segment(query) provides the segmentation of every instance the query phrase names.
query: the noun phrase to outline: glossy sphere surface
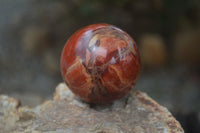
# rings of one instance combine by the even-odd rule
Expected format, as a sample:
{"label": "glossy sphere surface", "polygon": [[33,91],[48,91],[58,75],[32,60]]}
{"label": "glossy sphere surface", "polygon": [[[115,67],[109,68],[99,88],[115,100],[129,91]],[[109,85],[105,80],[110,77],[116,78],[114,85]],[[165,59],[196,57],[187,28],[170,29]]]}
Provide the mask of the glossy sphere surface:
{"label": "glossy sphere surface", "polygon": [[67,42],[63,50],[61,57],[61,72],[64,79],[69,88],[79,97],[85,101],[91,103],[102,103],[111,102],[122,97],[128,93],[131,89],[135,83],[139,74],[140,68],[140,59],[139,55],[138,50],[134,41],[127,33],[116,27],[111,25],[105,24],[94,24],[81,29],[71,36]]}

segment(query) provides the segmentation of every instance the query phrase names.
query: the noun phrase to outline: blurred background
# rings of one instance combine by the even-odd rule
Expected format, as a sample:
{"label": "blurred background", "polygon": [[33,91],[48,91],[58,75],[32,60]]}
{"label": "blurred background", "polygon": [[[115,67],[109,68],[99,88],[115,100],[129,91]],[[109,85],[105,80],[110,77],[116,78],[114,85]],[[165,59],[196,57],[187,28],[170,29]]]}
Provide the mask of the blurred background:
{"label": "blurred background", "polygon": [[187,133],[196,133],[200,131],[200,0],[56,0],[22,0],[18,1],[8,0],[0,0],[0,93],[16,97],[21,100],[22,105],[27,105],[33,107],[52,97],[55,88],[58,83],[63,82],[59,68],[60,55],[66,41],[75,31],[84,26],[95,23],[108,23],[119,27],[128,32],[136,41],[140,51],[142,63],[142,71],[137,83],[134,88],[146,92],[159,103],[167,107],[180,122]]}

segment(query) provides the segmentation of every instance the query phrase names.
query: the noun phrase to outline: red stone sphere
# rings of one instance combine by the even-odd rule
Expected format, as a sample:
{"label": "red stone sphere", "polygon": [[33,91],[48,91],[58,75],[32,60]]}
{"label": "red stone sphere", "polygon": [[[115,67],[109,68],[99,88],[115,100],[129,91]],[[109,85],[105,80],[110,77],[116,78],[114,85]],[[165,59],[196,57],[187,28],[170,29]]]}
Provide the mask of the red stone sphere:
{"label": "red stone sphere", "polygon": [[112,25],[106,24],[94,24],[85,27],[79,30],[71,36],[65,45],[61,57],[61,72],[65,82],[72,92],[77,96],[83,100],[90,103],[106,103],[111,102],[117,99],[121,98],[129,92],[135,84],[139,74],[140,70],[140,59],[138,50],[135,42],[127,33],[120,29]]}

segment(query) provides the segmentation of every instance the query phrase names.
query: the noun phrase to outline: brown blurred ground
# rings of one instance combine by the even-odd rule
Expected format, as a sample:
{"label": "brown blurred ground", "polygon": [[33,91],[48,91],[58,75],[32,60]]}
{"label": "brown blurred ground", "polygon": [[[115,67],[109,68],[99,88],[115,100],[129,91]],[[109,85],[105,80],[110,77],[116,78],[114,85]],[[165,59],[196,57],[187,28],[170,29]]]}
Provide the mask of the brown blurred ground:
{"label": "brown blurred ground", "polygon": [[79,0],[69,1],[61,0],[57,1],[51,0],[28,0],[15,1],[9,0],[4,0],[0,2],[0,93],[12,95],[22,99],[22,104],[27,105],[34,106],[50,96],[53,92],[56,85],[62,81],[59,69],[59,60],[62,48],[69,37],[72,34],[78,29],[84,26],[95,23],[107,23],[115,25],[128,32],[136,41],[141,52],[142,68],[141,75],[135,88],[140,89],[146,92],[160,103],[170,109],[182,123],[186,131],[190,133],[200,130],[200,60],[200,1],[196,0],[126,0]]}

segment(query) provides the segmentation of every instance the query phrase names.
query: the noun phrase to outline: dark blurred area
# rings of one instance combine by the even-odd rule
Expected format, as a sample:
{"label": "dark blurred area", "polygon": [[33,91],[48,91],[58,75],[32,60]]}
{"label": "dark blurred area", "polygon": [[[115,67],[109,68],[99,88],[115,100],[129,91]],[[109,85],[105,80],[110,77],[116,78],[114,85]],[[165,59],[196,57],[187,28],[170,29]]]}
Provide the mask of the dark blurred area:
{"label": "dark blurred area", "polygon": [[114,25],[121,28],[129,33],[137,42],[140,52],[142,63],[142,71],[137,83],[134,88],[146,92],[154,99],[169,109],[180,122],[187,133],[196,133],[200,131],[200,0],[104,0],[27,0],[14,1],[12,0],[0,0],[0,93],[9,95],[20,99],[23,105],[35,106],[52,96],[54,89],[58,83],[63,82],[59,68],[59,64],[61,51],[66,41],[75,31],[84,26],[95,23],[106,23]]}

